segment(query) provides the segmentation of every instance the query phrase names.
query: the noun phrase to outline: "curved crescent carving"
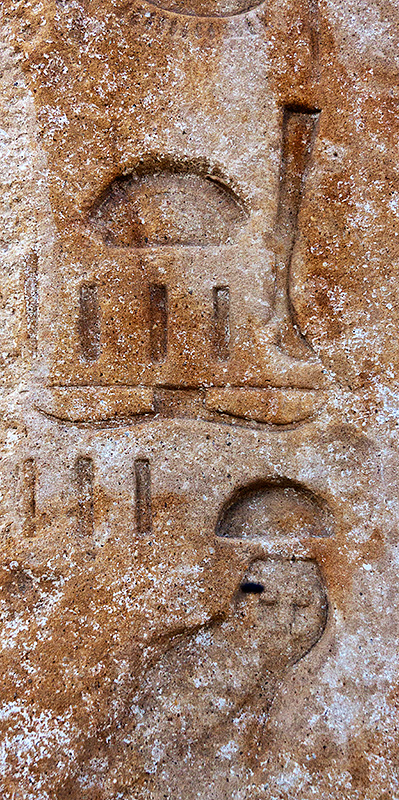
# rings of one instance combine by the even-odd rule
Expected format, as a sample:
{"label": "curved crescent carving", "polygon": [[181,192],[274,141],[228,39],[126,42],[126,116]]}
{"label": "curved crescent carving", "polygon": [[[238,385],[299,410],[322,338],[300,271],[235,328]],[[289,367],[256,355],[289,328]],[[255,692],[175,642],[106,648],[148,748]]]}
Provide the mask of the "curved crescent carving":
{"label": "curved crescent carving", "polygon": [[89,220],[108,245],[120,247],[136,247],[175,245],[197,246],[218,245],[233,239],[239,227],[243,225],[247,215],[235,194],[220,181],[210,176],[180,171],[164,170],[116,180],[111,184],[106,194],[89,215]]}

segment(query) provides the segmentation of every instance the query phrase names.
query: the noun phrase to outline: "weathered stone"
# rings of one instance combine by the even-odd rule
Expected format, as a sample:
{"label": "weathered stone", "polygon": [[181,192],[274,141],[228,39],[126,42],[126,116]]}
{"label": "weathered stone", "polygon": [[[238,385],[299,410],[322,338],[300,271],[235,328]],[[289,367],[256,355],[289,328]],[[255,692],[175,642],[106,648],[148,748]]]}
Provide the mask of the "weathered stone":
{"label": "weathered stone", "polygon": [[0,787],[3,800],[245,800],[385,800],[399,798],[398,502],[399,316],[397,268],[399,260],[398,118],[399,10],[391,0],[247,2],[236,0],[40,0],[4,0],[0,79],[2,164],[0,352],[1,462],[1,610]]}

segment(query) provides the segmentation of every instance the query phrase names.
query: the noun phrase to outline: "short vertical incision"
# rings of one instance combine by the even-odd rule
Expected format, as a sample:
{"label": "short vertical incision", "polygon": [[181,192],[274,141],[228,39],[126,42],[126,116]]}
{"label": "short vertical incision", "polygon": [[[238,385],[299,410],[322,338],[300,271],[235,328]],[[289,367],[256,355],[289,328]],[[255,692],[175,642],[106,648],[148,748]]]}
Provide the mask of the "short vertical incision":
{"label": "short vertical incision", "polygon": [[167,332],[168,318],[168,304],[167,289],[165,285],[159,284],[152,284],[150,287],[150,324],[151,328],[150,335],[151,357],[153,361],[161,361],[167,356],[167,342],[168,336]]}
{"label": "short vertical incision", "polygon": [[83,358],[87,361],[94,361],[100,356],[100,341],[101,333],[100,310],[97,285],[91,284],[84,284],[80,287],[79,310],[79,334],[81,350]]}
{"label": "short vertical incision", "polygon": [[94,514],[93,491],[93,463],[91,458],[80,456],[76,462],[76,477],[78,488],[79,529],[81,535],[89,536],[93,535],[94,527]]}
{"label": "short vertical incision", "polygon": [[143,459],[136,459],[135,464],[136,494],[136,524],[138,533],[143,534],[150,533],[152,529],[151,485],[151,477],[149,460]]}
{"label": "short vertical incision", "polygon": [[36,465],[33,458],[29,458],[22,464],[22,506],[24,533],[29,536],[34,534],[36,526]]}
{"label": "short vertical incision", "polygon": [[214,348],[216,357],[222,360],[227,360],[229,356],[230,344],[230,298],[229,287],[225,286],[214,287],[213,294],[214,328]]}
{"label": "short vertical incision", "polygon": [[38,258],[36,253],[32,251],[25,260],[24,268],[24,284],[25,306],[27,334],[33,350],[36,350],[37,344],[37,329],[38,307]]}

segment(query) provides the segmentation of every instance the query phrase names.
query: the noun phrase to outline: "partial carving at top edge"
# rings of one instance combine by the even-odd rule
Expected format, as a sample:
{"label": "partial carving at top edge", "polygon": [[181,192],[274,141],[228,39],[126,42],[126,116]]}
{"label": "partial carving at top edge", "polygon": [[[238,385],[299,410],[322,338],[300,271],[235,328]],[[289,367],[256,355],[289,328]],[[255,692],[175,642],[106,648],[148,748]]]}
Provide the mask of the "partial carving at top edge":
{"label": "partial carving at top edge", "polygon": [[148,246],[185,245],[192,246],[220,245],[232,240],[238,230],[245,222],[247,214],[241,202],[232,189],[217,176],[189,164],[164,161],[160,160],[147,164],[143,163],[132,174],[115,179],[97,201],[88,216],[88,220],[100,234],[106,244],[111,246],[140,248]]}
{"label": "partial carving at top edge", "polygon": [[164,10],[184,16],[192,16],[202,18],[229,17],[238,16],[247,12],[263,4],[263,0],[165,0],[165,2],[154,2],[151,0],[151,5],[155,6]]}

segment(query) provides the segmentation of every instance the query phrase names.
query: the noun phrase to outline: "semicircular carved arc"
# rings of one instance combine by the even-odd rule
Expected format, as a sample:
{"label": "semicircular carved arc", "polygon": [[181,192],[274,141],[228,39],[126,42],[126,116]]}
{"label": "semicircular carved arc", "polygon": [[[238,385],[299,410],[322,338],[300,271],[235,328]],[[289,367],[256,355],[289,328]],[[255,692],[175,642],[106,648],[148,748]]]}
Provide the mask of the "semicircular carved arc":
{"label": "semicircular carved arc", "polygon": [[230,499],[221,511],[216,528],[217,537],[237,539],[261,543],[282,540],[302,539],[310,537],[331,537],[334,533],[334,522],[332,514],[325,501],[306,488],[294,482],[286,480],[278,482],[261,482],[242,487]]}
{"label": "semicircular carved arc", "polygon": [[242,203],[232,190],[215,177],[191,172],[164,169],[160,171],[130,176],[114,180],[86,218],[108,246],[134,248],[172,246],[205,246],[226,244],[234,240],[239,230],[246,222],[248,215]]}

